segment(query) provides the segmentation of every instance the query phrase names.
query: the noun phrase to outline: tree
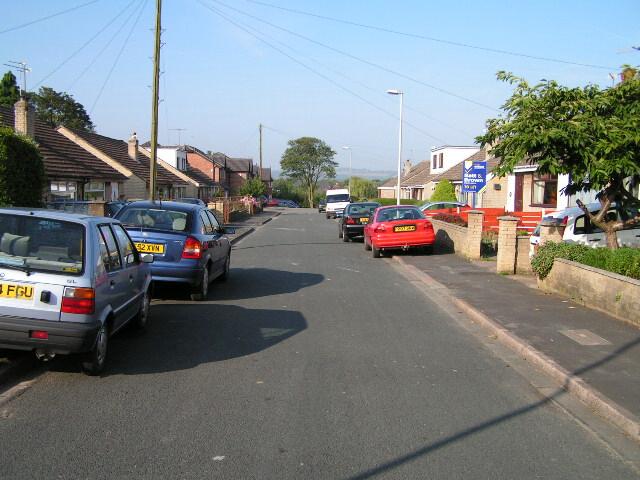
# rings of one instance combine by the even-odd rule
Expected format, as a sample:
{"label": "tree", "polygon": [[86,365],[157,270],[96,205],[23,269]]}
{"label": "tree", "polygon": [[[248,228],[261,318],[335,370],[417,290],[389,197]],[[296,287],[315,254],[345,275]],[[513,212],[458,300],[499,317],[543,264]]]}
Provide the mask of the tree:
{"label": "tree", "polygon": [[362,199],[377,198],[377,185],[373,181],[366,179],[358,177],[351,177],[351,196],[355,198]]}
{"label": "tree", "polygon": [[46,178],[43,160],[37,147],[33,140],[17,134],[10,128],[2,127],[0,131],[0,205],[9,206],[32,207],[42,207],[43,193],[46,183]]}
{"label": "tree", "polygon": [[38,118],[53,127],[63,125],[68,128],[78,130],[90,132],[94,132],[94,126],[83,105],[78,102],[70,95],[64,92],[57,92],[51,88],[47,87],[41,87],[38,92],[29,95],[34,104]]}
{"label": "tree", "polygon": [[[636,184],[640,178],[640,78],[631,78],[613,87],[602,89],[594,85],[572,88],[561,86],[557,82],[544,80],[532,87],[523,79],[509,73],[499,72],[498,79],[516,86],[513,95],[503,104],[504,115],[487,121],[487,132],[476,139],[483,147],[489,145],[491,153],[501,160],[494,171],[499,177],[511,173],[519,162],[526,161],[537,166],[538,174],[570,174],[569,184],[562,193],[569,196],[581,191],[597,190],[601,208],[593,215],[581,201],[576,201],[593,223],[604,231],[610,248],[618,248],[616,231],[639,223],[638,202],[629,191],[628,186]],[[606,214],[614,201],[620,207],[622,218],[612,218]]]}
{"label": "tree", "polygon": [[274,180],[272,186],[273,194],[275,198],[292,200],[302,204],[305,197],[305,192],[301,192],[301,188],[293,179],[285,177],[281,177]]}
{"label": "tree", "polygon": [[438,182],[433,193],[428,201],[433,202],[457,201],[454,185],[450,181],[445,179]]}
{"label": "tree", "polygon": [[335,168],[338,164],[332,160],[336,153],[326,143],[319,139],[311,137],[302,137],[288,142],[288,147],[281,157],[281,168],[283,174],[299,181],[306,191],[306,196],[310,206],[313,206],[314,196],[318,182],[322,177],[335,178]]}
{"label": "tree", "polygon": [[248,196],[257,197],[264,194],[266,190],[266,186],[259,177],[247,178],[240,188],[238,193],[243,196],[248,195]]}
{"label": "tree", "polygon": [[12,107],[18,100],[20,96],[20,90],[17,84],[15,75],[11,71],[7,71],[4,75],[0,81],[0,105]]}

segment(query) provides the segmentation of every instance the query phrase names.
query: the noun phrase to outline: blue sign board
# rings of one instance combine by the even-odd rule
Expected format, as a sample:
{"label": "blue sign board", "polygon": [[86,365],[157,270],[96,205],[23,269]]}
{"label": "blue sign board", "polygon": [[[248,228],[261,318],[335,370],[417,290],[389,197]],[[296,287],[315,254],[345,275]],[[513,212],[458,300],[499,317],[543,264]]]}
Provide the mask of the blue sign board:
{"label": "blue sign board", "polygon": [[462,191],[464,193],[478,193],[486,186],[486,174],[487,173],[486,162],[482,161],[464,162],[463,172]]}

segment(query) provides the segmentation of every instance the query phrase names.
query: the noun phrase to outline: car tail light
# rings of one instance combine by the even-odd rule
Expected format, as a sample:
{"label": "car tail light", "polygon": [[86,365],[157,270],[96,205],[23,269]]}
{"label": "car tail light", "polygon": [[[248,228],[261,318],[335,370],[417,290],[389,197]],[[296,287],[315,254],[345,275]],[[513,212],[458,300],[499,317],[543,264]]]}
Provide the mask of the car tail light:
{"label": "car tail light", "polygon": [[42,340],[47,340],[48,338],[48,332],[46,331],[30,331],[30,338],[32,338]]}
{"label": "car tail light", "polygon": [[93,314],[95,310],[95,291],[91,288],[79,288],[65,287],[64,294],[62,300],[61,313],[81,314]]}
{"label": "car tail light", "polygon": [[432,223],[428,221],[424,221],[426,222],[423,222],[423,226],[425,230],[432,230],[433,228]]}
{"label": "car tail light", "polygon": [[183,250],[182,254],[182,258],[193,259],[200,259],[202,255],[203,250],[202,245],[196,238],[192,237],[188,237],[185,241]]}
{"label": "car tail light", "polygon": [[383,224],[379,224],[379,225],[375,227],[374,232],[385,232],[386,230],[386,226]]}
{"label": "car tail light", "polygon": [[567,216],[565,216],[562,221],[561,224],[562,226],[566,226],[568,222],[569,217]]}
{"label": "car tail light", "polygon": [[346,220],[346,224],[354,224],[356,223],[354,218],[350,217],[347,217]]}

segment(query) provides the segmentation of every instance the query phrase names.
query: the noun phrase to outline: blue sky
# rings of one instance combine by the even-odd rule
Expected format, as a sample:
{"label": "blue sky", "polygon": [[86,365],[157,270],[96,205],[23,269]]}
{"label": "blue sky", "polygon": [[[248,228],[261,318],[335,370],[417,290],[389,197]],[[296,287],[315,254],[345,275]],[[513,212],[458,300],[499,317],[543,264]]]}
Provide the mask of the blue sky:
{"label": "blue sky", "polygon": [[[336,160],[345,166],[349,159],[343,145],[353,146],[353,168],[394,170],[396,164],[398,99],[384,93],[392,87],[405,91],[405,118],[413,127],[405,125],[404,156],[416,162],[427,158],[430,146],[446,144],[467,145],[482,131],[486,119],[495,116],[511,89],[495,80],[497,70],[509,70],[532,81],[547,78],[569,85],[611,84],[609,73],[615,73],[621,64],[640,64],[640,52],[629,48],[640,44],[637,21],[640,16],[640,3],[636,0],[622,0],[615,3],[588,0],[519,2],[493,0],[459,2],[358,0],[349,1],[263,0],[274,5],[415,34],[479,46],[608,67],[601,69],[499,54],[361,28],[288,12],[244,0],[219,0],[233,8],[346,53],[459,96],[453,96],[358,61],[232,10],[213,0],[164,0],[161,92],[159,142],[177,144],[179,127],[182,142],[234,156],[258,156],[258,123],[264,123],[264,164],[277,168],[288,139],[300,136],[316,136],[328,142],[337,152]],[[29,64],[28,89],[42,84],[71,94],[87,108],[100,134],[125,139],[135,130],[142,140],[149,139],[153,34],[155,0],[100,0],[77,10],[0,35],[0,61],[23,60]],[[4,9],[0,31],[85,3],[89,0],[24,0]],[[315,73],[204,7],[218,8],[243,27],[313,69]],[[84,49],[80,48],[103,29]]]}

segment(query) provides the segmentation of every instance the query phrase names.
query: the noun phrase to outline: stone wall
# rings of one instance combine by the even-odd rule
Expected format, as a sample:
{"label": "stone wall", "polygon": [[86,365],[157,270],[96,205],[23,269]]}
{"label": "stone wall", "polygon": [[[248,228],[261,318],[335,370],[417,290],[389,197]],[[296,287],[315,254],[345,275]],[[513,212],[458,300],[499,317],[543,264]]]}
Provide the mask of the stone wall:
{"label": "stone wall", "polygon": [[552,270],[544,280],[538,280],[539,287],[546,291],[557,293],[570,297],[575,301],[589,307],[603,312],[640,327],[640,281],[602,270],[567,260],[555,258]]}
{"label": "stone wall", "polygon": [[521,274],[531,274],[532,272],[531,264],[529,255],[530,245],[530,236],[517,236],[516,253],[516,273]]}
{"label": "stone wall", "polygon": [[444,253],[455,253],[463,255],[466,255],[467,247],[468,228],[437,220],[431,220],[433,226],[436,238],[435,247],[436,251]]}

